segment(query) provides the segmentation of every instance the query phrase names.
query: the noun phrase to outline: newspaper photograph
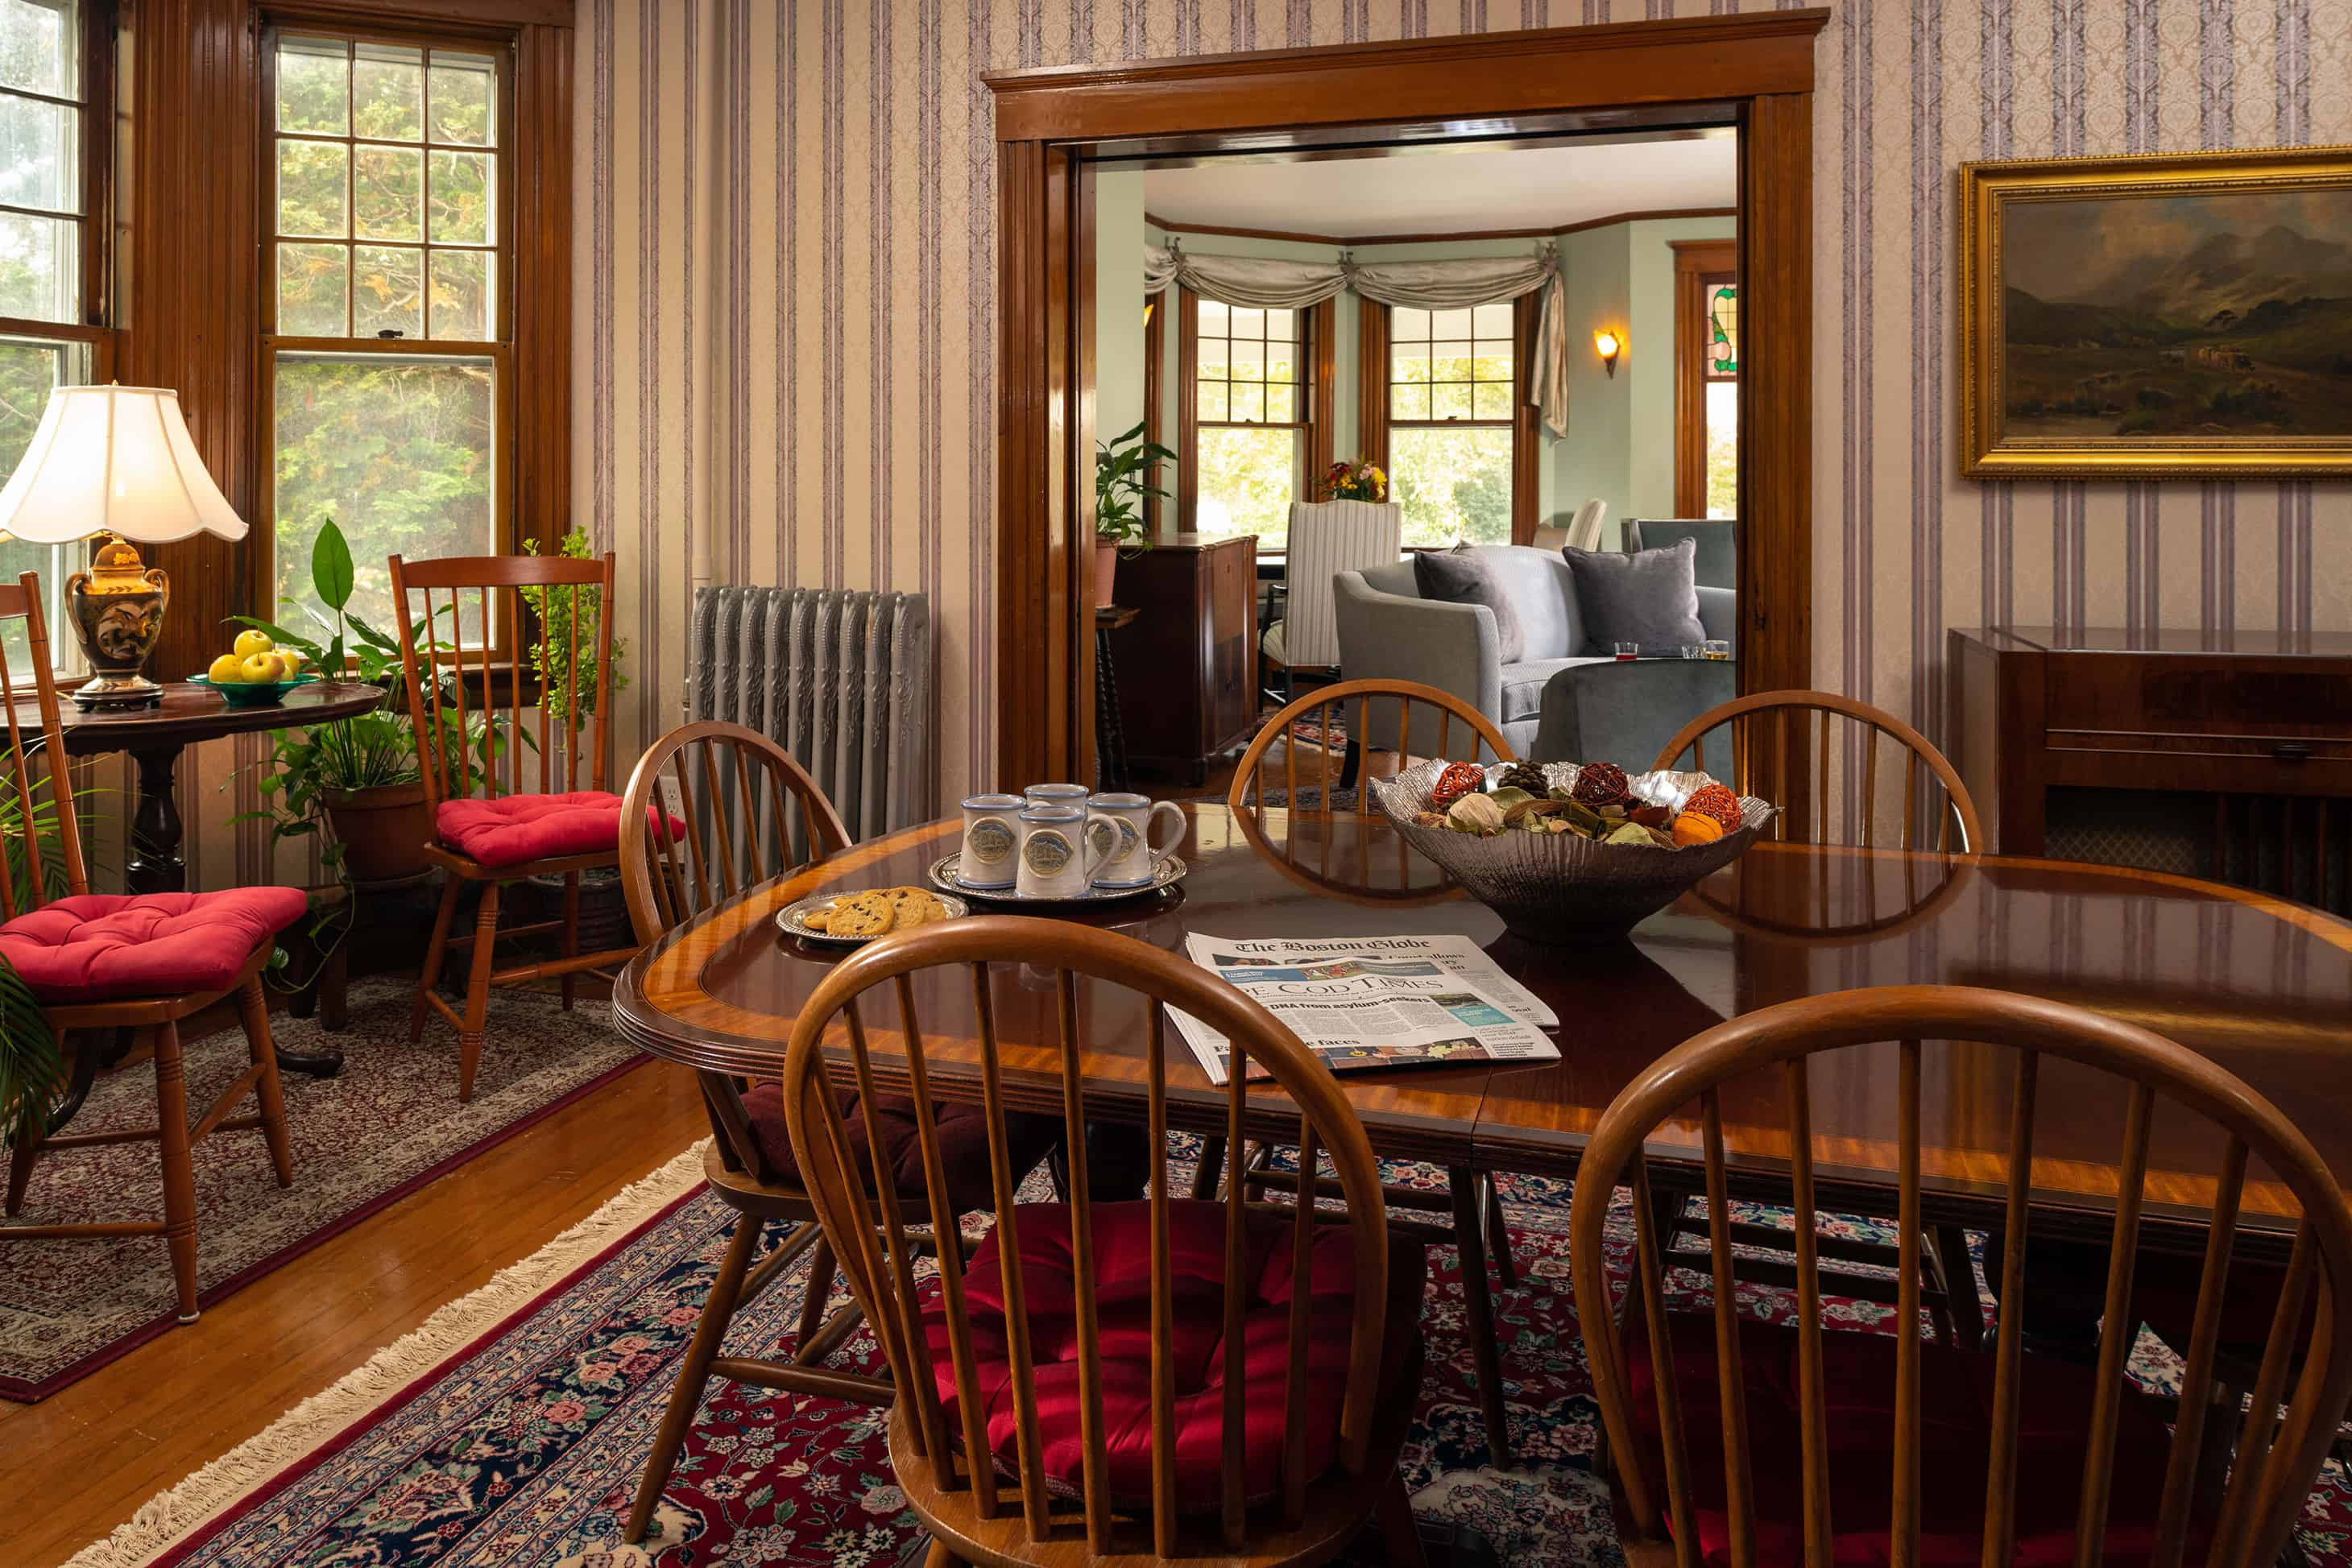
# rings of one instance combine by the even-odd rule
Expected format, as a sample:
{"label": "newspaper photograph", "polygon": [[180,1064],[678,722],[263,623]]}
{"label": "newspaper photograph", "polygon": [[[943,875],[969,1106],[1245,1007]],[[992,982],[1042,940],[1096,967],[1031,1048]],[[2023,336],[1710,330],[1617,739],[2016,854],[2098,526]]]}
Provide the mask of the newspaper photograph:
{"label": "newspaper photograph", "polygon": [[[1543,1031],[1559,1021],[1541,1000],[1505,975],[1469,938],[1461,936],[1382,936],[1317,939],[1231,939],[1196,932],[1187,938],[1188,956],[1280,1017],[1334,1072],[1481,1061],[1557,1060],[1559,1049]],[[1170,1009],[1172,1019],[1213,1084],[1227,1082],[1229,1044],[1225,1036],[1180,1010]],[[1250,1076],[1266,1076],[1252,1063]]]}

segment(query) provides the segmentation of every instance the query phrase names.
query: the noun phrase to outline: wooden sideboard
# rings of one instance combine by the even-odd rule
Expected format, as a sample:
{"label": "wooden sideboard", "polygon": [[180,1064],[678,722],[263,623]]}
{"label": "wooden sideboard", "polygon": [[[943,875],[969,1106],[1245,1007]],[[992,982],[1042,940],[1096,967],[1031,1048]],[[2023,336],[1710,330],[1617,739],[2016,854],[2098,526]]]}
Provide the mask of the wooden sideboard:
{"label": "wooden sideboard", "polygon": [[1110,633],[1129,768],[1138,775],[1200,785],[1216,756],[1245,743],[1256,730],[1256,538],[1175,534],[1147,552],[1119,561],[1115,580],[1115,602],[1140,612],[1132,622]]}
{"label": "wooden sideboard", "polygon": [[1949,632],[1949,750],[1999,852],[2131,865],[2229,882],[2352,915],[2352,635],[2315,634],[2290,640],[2270,632],[2143,633],[2100,629],[2062,636],[2047,628],[2018,627]]}

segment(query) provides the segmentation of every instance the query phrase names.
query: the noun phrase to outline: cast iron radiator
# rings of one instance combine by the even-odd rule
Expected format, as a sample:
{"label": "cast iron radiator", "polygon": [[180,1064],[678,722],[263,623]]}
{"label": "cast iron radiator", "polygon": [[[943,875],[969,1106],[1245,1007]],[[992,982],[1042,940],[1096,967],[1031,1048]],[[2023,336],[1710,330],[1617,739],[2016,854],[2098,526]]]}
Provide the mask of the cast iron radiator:
{"label": "cast iron radiator", "polygon": [[931,648],[928,601],[922,594],[712,585],[696,590],[689,644],[685,717],[738,722],[773,738],[809,771],[837,810],[856,841],[934,816],[929,750]]}

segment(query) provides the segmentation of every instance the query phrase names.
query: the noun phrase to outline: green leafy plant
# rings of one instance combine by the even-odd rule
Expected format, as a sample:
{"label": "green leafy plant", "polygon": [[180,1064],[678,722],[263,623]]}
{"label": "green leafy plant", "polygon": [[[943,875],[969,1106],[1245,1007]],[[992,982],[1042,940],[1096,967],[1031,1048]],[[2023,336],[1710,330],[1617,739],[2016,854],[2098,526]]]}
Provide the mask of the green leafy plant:
{"label": "green leafy plant", "polygon": [[[539,623],[540,634],[530,648],[532,668],[541,685],[541,703],[551,718],[577,730],[597,709],[605,694],[600,690],[596,655],[602,611],[602,588],[586,585],[525,585],[520,591]],[[616,637],[612,643],[606,676],[614,697],[631,684],[621,667],[626,650],[626,641]],[[587,559],[593,551],[587,533],[575,528],[560,540],[558,555],[571,559]],[[540,554],[538,540],[526,540],[526,552]]]}
{"label": "green leafy plant", "polygon": [[1150,468],[1160,461],[1175,461],[1177,455],[1166,446],[1143,439],[1144,423],[1140,422],[1110,442],[1097,442],[1096,470],[1097,538],[1116,541],[1122,549],[1137,554],[1151,546],[1140,506],[1147,497],[1167,497],[1171,493],[1150,483]]}
{"label": "green leafy plant", "polygon": [[47,1132],[49,1109],[66,1088],[66,1068],[57,1038],[37,998],[12,964],[0,956],[0,1130],[13,1142],[37,1137]]}

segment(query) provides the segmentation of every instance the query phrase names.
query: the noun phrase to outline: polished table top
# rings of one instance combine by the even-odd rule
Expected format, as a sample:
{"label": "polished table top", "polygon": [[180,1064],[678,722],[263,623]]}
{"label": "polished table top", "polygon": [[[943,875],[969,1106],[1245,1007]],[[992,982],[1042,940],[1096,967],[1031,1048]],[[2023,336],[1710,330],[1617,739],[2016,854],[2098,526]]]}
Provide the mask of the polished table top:
{"label": "polished table top", "polygon": [[[1762,844],[1620,942],[1546,947],[1513,936],[1376,818],[1191,805],[1183,854],[1192,873],[1175,891],[1090,912],[1087,921],[1174,949],[1192,930],[1229,936],[1463,933],[1559,1012],[1560,1061],[1344,1073],[1339,1080],[1381,1153],[1499,1169],[1567,1174],[1604,1108],[1634,1074],[1675,1043],[1734,1013],[1850,988],[1909,983],[1978,984],[2069,1000],[2147,1025],[2214,1059],[2285,1107],[2339,1173],[2352,1171],[2352,926],[2306,908],[2212,884],[2086,865]],[[665,938],[630,965],[614,997],[621,1028],[654,1053],[696,1065],[772,1074],[797,1010],[837,953],[782,937],[768,918],[782,904],[824,888],[920,883],[932,859],[956,846],[958,822],[910,828],[744,894]],[[2004,1178],[2011,1056],[1999,1048],[1929,1043],[1924,1060],[1929,1215],[1981,1220],[1994,1211]],[[1818,1056],[1810,1068],[1823,1202],[1872,1209],[1892,1196],[1895,1098],[1893,1049],[1864,1048]],[[2126,1094],[2113,1079],[2054,1061],[2044,1064],[2035,1152],[2036,1204],[2087,1229],[2113,1196]],[[991,977],[1011,1095],[1041,1110],[1058,1107],[1051,977],[1007,965]],[[1088,1103],[1104,1115],[1142,1115],[1140,998],[1080,981]],[[2181,1229],[2200,1217],[2222,1143],[2218,1130],[2159,1108],[2150,1157],[2149,1223]],[[1748,1185],[1765,1194],[1784,1169],[1786,1106],[1775,1075],[1725,1088],[1726,1140]],[[968,977],[940,975],[917,993],[936,1087],[969,1092],[975,1061]],[[1222,1100],[1185,1052],[1171,1051],[1171,1120],[1212,1129]],[[1695,1175],[1696,1120],[1653,1143],[1654,1176]],[[2278,1229],[2293,1203],[2254,1171],[2245,1197],[2245,1227]],[[897,1003],[877,992],[867,1019],[887,1077]],[[1260,1092],[1268,1136],[1282,1131],[1278,1092]]]}

